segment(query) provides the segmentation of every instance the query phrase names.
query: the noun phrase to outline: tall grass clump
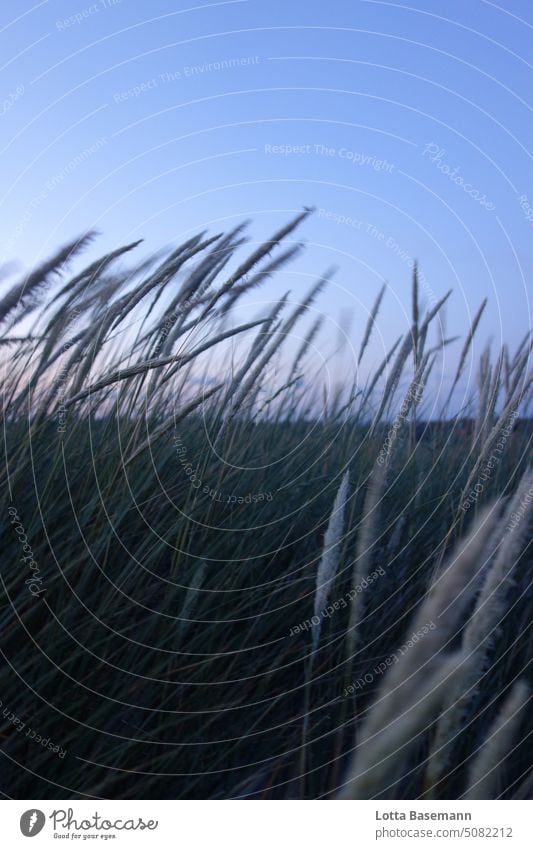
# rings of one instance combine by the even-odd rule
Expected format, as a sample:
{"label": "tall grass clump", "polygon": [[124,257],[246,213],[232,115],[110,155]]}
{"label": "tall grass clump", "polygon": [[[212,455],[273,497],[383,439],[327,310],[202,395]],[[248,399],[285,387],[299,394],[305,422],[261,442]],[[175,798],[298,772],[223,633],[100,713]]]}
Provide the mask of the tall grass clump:
{"label": "tall grass clump", "polygon": [[[529,739],[533,720],[525,706],[531,689],[531,418],[531,333],[513,347],[476,351],[485,305],[475,315],[452,373],[452,391],[438,419],[432,417],[443,349],[453,355],[455,340],[437,332],[450,291],[425,309],[415,267],[408,327],[378,353],[386,286],[374,295],[361,337],[353,340],[353,375],[332,352],[321,307],[335,269],[319,270],[300,295],[281,284],[274,299],[254,307],[257,289],[302,255],[298,232],[312,211],[306,208],[267,239],[248,248],[248,224],[215,234],[201,231],[171,250],[139,259],[140,242],[129,243],[95,258],[96,234],[71,241],[33,271],[17,278],[5,269],[0,297],[0,357],[2,365],[2,562],[0,583],[2,792],[11,798],[431,798],[527,797],[531,792]],[[471,418],[454,406],[460,388]]]}

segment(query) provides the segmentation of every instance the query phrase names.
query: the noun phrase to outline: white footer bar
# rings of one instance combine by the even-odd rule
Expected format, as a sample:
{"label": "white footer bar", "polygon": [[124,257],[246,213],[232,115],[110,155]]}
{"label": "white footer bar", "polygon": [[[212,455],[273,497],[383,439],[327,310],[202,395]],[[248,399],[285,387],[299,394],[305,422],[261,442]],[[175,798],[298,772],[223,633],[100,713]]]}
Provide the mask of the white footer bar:
{"label": "white footer bar", "polygon": [[135,847],[222,849],[305,849],[313,847],[343,849],[366,849],[371,846],[421,849],[451,846],[524,849],[533,848],[532,801],[425,802],[319,801],[238,801],[98,800],[66,801],[11,800],[0,803],[1,845],[6,847],[31,846],[37,847],[69,845]]}

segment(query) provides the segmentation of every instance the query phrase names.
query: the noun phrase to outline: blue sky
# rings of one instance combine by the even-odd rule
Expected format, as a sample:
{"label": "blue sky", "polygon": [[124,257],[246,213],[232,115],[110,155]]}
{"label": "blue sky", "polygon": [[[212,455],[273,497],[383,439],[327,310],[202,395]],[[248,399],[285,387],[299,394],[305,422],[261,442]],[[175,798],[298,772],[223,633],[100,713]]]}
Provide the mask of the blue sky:
{"label": "blue sky", "polygon": [[353,311],[350,333],[357,349],[368,312],[383,279],[390,283],[373,351],[377,360],[406,327],[410,306],[411,262],[416,256],[423,276],[422,295],[426,305],[453,286],[454,295],[446,316],[448,334],[464,333],[481,299],[490,298],[480,341],[517,343],[531,324],[529,295],[532,266],[533,193],[530,142],[533,126],[530,101],[533,10],[526,0],[508,2],[416,0],[411,4],[362,0],[299,3],[259,0],[220,3],[57,0],[35,4],[23,1],[1,7],[2,98],[0,134],[3,168],[1,215],[4,241],[2,260],[17,259],[27,268],[68,239],[94,226],[102,233],[96,249],[101,252],[133,238],[145,237],[147,253],[178,241],[200,228],[219,231],[252,217],[251,239],[262,240],[306,204],[318,209],[300,232],[308,247],[304,255],[265,289],[265,297],[276,297],[290,287],[295,299],[332,263],[340,266],[333,284],[317,304],[335,322],[346,323]]}

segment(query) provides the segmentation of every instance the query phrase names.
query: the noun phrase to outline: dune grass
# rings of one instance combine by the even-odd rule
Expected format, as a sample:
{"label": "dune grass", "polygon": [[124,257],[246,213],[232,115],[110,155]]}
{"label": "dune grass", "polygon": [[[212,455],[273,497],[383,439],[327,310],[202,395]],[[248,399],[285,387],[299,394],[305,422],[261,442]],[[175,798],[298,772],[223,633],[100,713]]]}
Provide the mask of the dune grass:
{"label": "dune grass", "polygon": [[[524,710],[531,686],[531,501],[531,335],[516,348],[480,357],[475,418],[455,415],[449,400],[438,422],[423,419],[429,375],[450,340],[429,341],[447,295],[424,314],[414,270],[411,326],[361,387],[350,385],[329,399],[313,377],[312,351],[323,331],[322,320],[309,312],[334,270],[324,271],[297,305],[285,295],[258,316],[236,317],[247,295],[300,253],[293,233],[311,211],[305,210],[242,260],[245,228],[212,237],[202,232],[166,256],[134,264],[138,242],[118,249],[74,273],[71,265],[96,237],[87,234],[6,290],[0,302],[3,419],[0,716],[3,795],[16,798],[336,798],[449,798],[524,795],[531,786],[531,711]],[[381,288],[355,351],[364,365],[386,290]],[[464,374],[486,303],[481,304],[462,347],[452,389]],[[303,326],[292,361],[286,354],[294,327]]]}

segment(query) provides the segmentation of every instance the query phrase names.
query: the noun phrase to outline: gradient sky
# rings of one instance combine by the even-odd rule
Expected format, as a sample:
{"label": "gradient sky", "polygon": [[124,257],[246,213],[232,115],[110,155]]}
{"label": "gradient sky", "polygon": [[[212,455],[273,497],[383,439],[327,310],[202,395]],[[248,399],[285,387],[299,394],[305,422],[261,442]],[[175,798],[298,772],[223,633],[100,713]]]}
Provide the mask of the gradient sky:
{"label": "gradient sky", "polygon": [[309,246],[304,256],[266,287],[264,297],[275,297],[290,288],[296,300],[319,273],[332,264],[340,266],[333,283],[316,305],[348,330],[357,348],[369,310],[383,279],[390,283],[372,356],[377,360],[406,327],[409,313],[412,258],[420,261],[422,301],[428,306],[452,286],[455,291],[446,316],[448,334],[465,333],[482,297],[490,297],[479,344],[490,336],[514,346],[531,324],[529,293],[532,268],[533,186],[530,145],[533,126],[530,104],[533,9],[527,0],[507,0],[503,6],[484,0],[416,0],[411,4],[365,0],[292,2],[244,0],[217,3],[50,0],[36,4],[10,0],[0,10],[3,103],[0,112],[0,146],[2,153],[2,261],[16,259],[29,268],[61,243],[94,226],[102,233],[95,248],[99,253],[142,235],[148,252],[179,241],[197,229],[223,230],[252,217],[251,240],[264,239],[305,204],[318,208],[299,233]]}

